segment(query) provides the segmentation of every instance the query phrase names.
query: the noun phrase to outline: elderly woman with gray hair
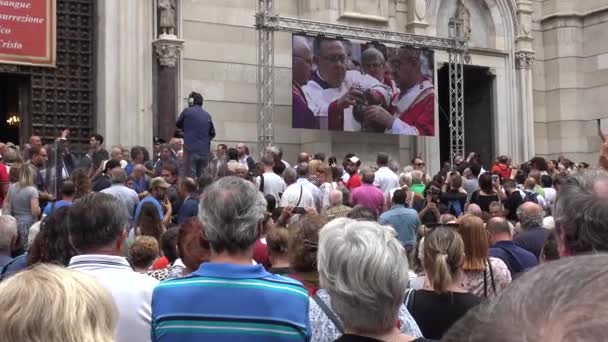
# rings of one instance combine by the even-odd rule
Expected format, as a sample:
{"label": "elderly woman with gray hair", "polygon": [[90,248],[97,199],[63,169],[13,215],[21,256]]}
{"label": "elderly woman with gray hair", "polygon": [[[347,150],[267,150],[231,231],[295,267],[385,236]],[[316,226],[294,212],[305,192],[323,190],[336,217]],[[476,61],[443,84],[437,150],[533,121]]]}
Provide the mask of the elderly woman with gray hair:
{"label": "elderly woman with gray hair", "polygon": [[311,341],[400,341],[423,341],[419,328],[405,308],[403,302],[408,280],[408,267],[406,254],[393,229],[376,223],[340,218],[330,222],[320,231],[318,257],[318,267],[321,289],[311,298],[309,316],[312,334]]}

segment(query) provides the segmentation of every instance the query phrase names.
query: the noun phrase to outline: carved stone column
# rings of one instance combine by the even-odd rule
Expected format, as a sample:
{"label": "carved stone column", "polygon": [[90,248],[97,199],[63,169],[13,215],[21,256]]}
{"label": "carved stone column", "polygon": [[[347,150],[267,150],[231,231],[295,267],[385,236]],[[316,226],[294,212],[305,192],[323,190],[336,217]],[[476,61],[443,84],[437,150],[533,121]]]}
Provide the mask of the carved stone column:
{"label": "carved stone column", "polygon": [[515,64],[517,71],[517,80],[519,103],[519,116],[521,120],[521,134],[523,138],[521,149],[521,162],[528,160],[533,157],[535,153],[534,122],[533,90],[532,81],[533,77],[532,72],[534,57],[532,30],[532,13],[533,13],[531,1],[527,0],[518,0],[517,5],[517,13],[519,25],[519,32],[517,32],[515,57]]}
{"label": "carved stone column", "polygon": [[178,39],[175,36],[161,35],[162,37],[153,42],[155,53],[159,63],[158,76],[158,80],[157,117],[158,129],[157,136],[162,138],[168,141],[174,134],[178,99],[177,89],[178,73],[177,66],[179,62],[180,52],[185,41]]}
{"label": "carved stone column", "polygon": [[[175,124],[178,107],[178,94],[177,90],[178,74],[178,69],[180,54],[184,41],[177,37],[175,29],[177,26],[176,20],[179,1],[171,0],[159,0],[158,4],[159,32],[160,34],[156,40],[152,42],[158,62],[157,93],[157,109],[156,113],[157,121],[157,136],[168,141],[173,136],[175,129]],[[167,14],[167,7],[173,6],[173,13]],[[169,17],[174,24],[172,28],[167,21]]]}

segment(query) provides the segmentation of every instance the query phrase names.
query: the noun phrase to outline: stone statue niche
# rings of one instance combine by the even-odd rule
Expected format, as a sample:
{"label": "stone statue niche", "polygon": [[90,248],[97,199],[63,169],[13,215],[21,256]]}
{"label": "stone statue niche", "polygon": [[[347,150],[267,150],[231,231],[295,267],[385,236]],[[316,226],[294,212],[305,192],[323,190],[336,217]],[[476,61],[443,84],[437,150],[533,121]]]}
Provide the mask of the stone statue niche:
{"label": "stone statue niche", "polygon": [[458,2],[456,10],[455,17],[462,20],[463,24],[462,28],[463,32],[463,37],[465,41],[469,41],[471,37],[471,16],[470,12],[463,2],[462,0],[458,0]]}
{"label": "stone statue niche", "polygon": [[175,0],[158,0],[159,18],[159,25],[161,33],[161,36],[165,35],[175,36],[176,19],[175,12],[176,7]]}

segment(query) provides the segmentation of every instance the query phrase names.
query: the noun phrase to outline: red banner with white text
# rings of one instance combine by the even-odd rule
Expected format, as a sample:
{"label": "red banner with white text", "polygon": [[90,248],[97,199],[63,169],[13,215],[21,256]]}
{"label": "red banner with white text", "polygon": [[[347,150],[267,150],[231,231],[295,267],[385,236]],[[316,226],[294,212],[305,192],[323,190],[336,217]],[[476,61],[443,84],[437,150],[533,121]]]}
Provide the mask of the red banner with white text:
{"label": "red banner with white text", "polygon": [[0,63],[19,64],[41,66],[55,66],[56,58],[56,0],[0,0]]}

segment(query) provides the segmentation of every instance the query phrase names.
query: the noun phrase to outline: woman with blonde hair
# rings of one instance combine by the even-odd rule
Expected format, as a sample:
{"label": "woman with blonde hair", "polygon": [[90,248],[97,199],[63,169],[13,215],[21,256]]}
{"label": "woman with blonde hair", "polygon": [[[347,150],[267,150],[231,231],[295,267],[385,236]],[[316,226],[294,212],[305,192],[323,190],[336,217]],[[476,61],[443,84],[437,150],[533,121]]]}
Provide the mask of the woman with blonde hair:
{"label": "woman with blonde hair", "polygon": [[451,228],[439,226],[433,229],[424,239],[424,244],[422,261],[427,280],[423,289],[417,290],[410,289],[406,294],[405,304],[408,310],[412,315],[425,337],[440,340],[444,333],[470,309],[480,303],[480,298],[467,292],[463,287],[460,281],[462,276],[462,268],[465,259],[464,244],[460,235]]}
{"label": "woman with blonde hair", "polygon": [[510,284],[512,279],[510,272],[504,262],[498,258],[488,257],[489,244],[487,231],[485,229],[483,220],[479,217],[468,214],[459,218],[457,222],[458,226],[458,231],[464,243],[465,251],[465,256],[463,268],[464,274],[462,282],[465,289],[469,292],[478,296],[487,297],[493,296]]}
{"label": "woman with blonde hair", "polygon": [[0,283],[0,329],[0,342],[113,342],[117,319],[117,311],[111,295],[93,278],[83,273],[48,264],[40,264],[32,268],[21,272]]}
{"label": "woman with blonde hair", "polygon": [[35,172],[33,168],[30,164],[22,164],[19,168],[19,181],[11,186],[5,200],[4,206],[6,213],[16,218],[18,224],[19,242],[19,248],[25,247],[30,227],[37,221],[41,214],[41,210],[38,197],[38,191],[34,184],[35,182]]}

